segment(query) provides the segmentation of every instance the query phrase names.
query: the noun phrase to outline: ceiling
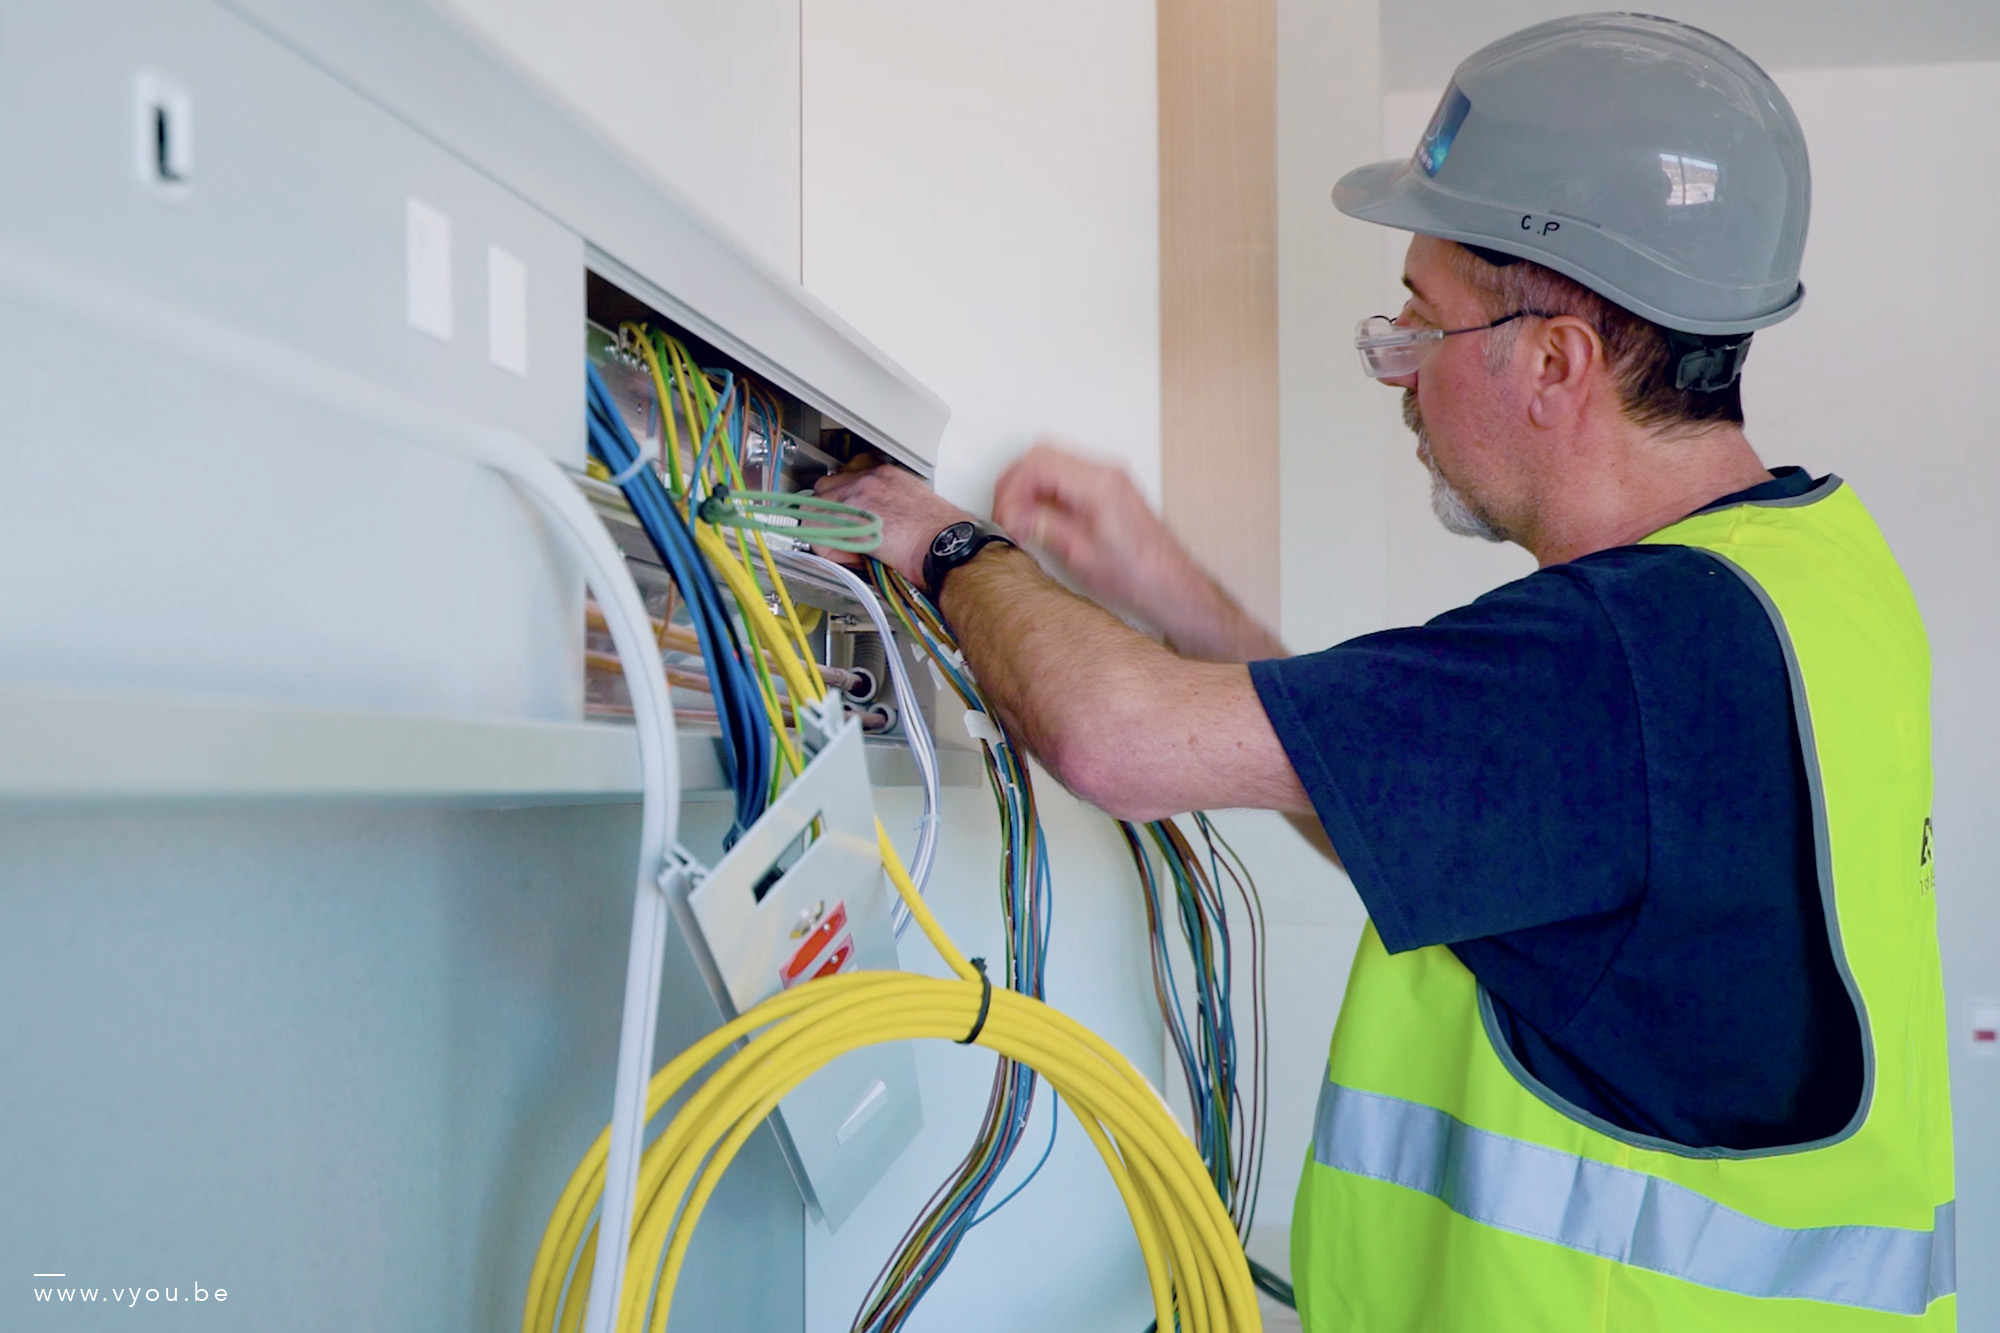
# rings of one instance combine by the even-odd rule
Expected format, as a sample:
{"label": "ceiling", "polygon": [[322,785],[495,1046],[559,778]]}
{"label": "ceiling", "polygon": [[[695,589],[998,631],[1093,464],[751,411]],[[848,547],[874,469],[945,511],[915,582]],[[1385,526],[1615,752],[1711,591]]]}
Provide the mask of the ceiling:
{"label": "ceiling", "polygon": [[[2000,59],[2000,0],[1655,0],[1634,0],[1630,8],[1674,18],[1711,31],[1741,48],[1769,69],[1786,70],[1863,65],[1900,65]],[[1442,88],[1460,59],[1495,38],[1550,17],[1608,9],[1615,5],[1539,0],[1381,0],[1385,90],[1434,92]]]}

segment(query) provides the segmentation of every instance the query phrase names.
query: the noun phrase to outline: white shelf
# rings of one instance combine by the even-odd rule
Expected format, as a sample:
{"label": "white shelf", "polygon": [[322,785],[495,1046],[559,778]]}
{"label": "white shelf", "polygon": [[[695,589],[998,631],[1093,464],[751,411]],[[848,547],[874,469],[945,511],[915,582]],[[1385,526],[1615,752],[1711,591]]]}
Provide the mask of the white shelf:
{"label": "white shelf", "polygon": [[510,803],[626,800],[638,792],[637,746],[630,728],[595,724],[484,720],[251,701],[0,686],[0,800],[204,798],[362,798]]}
{"label": "white shelf", "polygon": [[[0,686],[0,801],[71,801],[185,799],[359,799],[476,805],[526,805],[633,801],[640,794],[637,746],[632,726],[617,723],[474,719],[240,700]],[[726,784],[714,736],[689,732],[679,738],[684,792],[689,798],[722,794]],[[914,782],[914,768],[899,746],[870,746],[871,778],[880,786]],[[966,751],[941,754],[946,783],[968,786],[978,781],[977,759]]]}

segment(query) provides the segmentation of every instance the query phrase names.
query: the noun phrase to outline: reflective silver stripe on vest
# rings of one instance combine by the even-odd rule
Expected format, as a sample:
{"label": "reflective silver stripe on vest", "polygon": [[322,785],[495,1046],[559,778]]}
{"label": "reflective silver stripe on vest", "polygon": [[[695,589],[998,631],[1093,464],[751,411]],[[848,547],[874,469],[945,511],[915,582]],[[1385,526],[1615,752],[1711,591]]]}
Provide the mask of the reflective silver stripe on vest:
{"label": "reflective silver stripe on vest", "polygon": [[1805,1299],[1909,1315],[1922,1314],[1933,1300],[1955,1292],[1955,1204],[1939,1205],[1930,1231],[1873,1226],[1790,1229],[1767,1224],[1663,1179],[1468,1126],[1440,1109],[1327,1083],[1321,1089],[1314,1140],[1315,1161],[1336,1170],[1397,1184],[1432,1196],[1469,1219],[1701,1285],[1747,1296]]}

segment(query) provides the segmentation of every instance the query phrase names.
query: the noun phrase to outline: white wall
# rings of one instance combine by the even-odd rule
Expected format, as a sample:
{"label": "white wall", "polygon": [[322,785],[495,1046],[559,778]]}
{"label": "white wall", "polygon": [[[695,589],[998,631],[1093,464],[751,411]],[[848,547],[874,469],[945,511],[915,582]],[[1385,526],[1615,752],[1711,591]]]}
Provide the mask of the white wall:
{"label": "white wall", "polygon": [[999,10],[905,0],[807,0],[805,8],[805,284],[951,405],[953,419],[941,447],[937,487],[957,502],[983,509],[1000,468],[1041,431],[1053,431],[1128,467],[1149,495],[1158,495],[1158,179],[1153,10],[1148,0],[1034,0]]}
{"label": "white wall", "polygon": [[[2000,993],[2000,709],[1993,684],[2000,655],[2000,526],[1992,513],[2000,485],[2000,380],[1992,372],[2000,340],[1988,317],[2000,265],[1989,231],[2000,193],[1967,134],[2000,118],[2000,63],[1776,72],[1806,131],[1814,172],[1814,209],[1804,266],[1808,298],[1797,317],[1759,334],[1744,379],[1748,432],[1764,461],[1838,473],[1850,482],[1886,532],[1919,599],[1932,643],[1939,915],[1953,1048],[1958,1165],[1960,1325],[1969,1333],[2000,1331],[2000,1062],[1969,1058],[1967,1000]],[[1391,620],[1419,619],[1530,568],[1524,553],[1447,536],[1429,519],[1419,467],[1392,468],[1388,492]],[[1386,155],[1402,156],[1413,148],[1439,94],[1435,91],[1390,95],[1384,118]],[[1398,270],[1384,262],[1383,301]]]}
{"label": "white wall", "polygon": [[2000,63],[1778,73],[1806,131],[1814,168],[1814,213],[1803,272],[1809,295],[1798,317],[1759,336],[1746,378],[1746,411],[1753,440],[1766,460],[1837,472],[1851,482],[1885,531],[1915,590],[1932,643],[1939,916],[1953,1044],[1962,1330],[1973,1333],[2000,1331],[2000,1060],[1969,1059],[1967,998],[2000,991],[2000,700],[1993,689],[2000,652],[2000,528],[1992,511],[2000,486],[2000,380],[1992,373],[2000,339],[1988,316],[2000,269],[1990,232],[2000,188],[1968,155],[1964,130],[2000,120]]}
{"label": "white wall", "polygon": [[[806,286],[950,404],[954,414],[940,450],[938,489],[959,503],[985,510],[996,474],[1038,432],[1051,429],[1124,464],[1157,496],[1159,371],[1155,34],[1151,0],[1024,0],[1004,10],[912,0],[804,0],[804,271]],[[1141,1329],[1150,1318],[1132,1229],[1093,1149],[1067,1116],[1052,1160],[1033,1186],[971,1235],[911,1328]],[[1111,821],[1085,810],[1044,777],[1037,788],[1050,838],[1055,891],[1049,999],[1115,1042],[1156,1080],[1163,1064],[1137,884]],[[860,1294],[908,1223],[969,1145],[990,1084],[991,1059],[948,1047],[918,1050],[929,1124],[924,1136],[838,1235],[808,1231],[809,1328],[846,1329]],[[931,889],[946,927],[966,950],[998,957],[996,846],[986,792],[956,791],[947,810],[947,847]],[[1044,1103],[1001,1187],[1010,1188],[1039,1154],[1047,1121]],[[908,966],[936,967],[914,933],[904,952]],[[894,828],[912,813],[890,798],[883,812]]]}
{"label": "white wall", "polygon": [[541,0],[443,0],[486,37],[591,119],[635,159],[674,186],[766,263],[795,280],[799,275],[800,0],[731,0],[726,5],[694,0],[570,0],[558,6]]}

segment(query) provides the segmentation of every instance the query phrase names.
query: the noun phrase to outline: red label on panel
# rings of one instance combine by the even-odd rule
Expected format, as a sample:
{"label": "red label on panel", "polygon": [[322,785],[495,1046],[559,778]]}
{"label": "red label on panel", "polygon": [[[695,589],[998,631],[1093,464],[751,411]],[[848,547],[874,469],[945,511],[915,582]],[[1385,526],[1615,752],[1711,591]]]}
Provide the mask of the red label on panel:
{"label": "red label on panel", "polygon": [[788,989],[804,977],[836,938],[840,937],[848,924],[844,903],[837,903],[832,911],[820,922],[800,945],[780,971],[781,987]]}
{"label": "red label on panel", "polygon": [[813,979],[834,975],[844,970],[854,955],[854,946],[851,936],[843,938],[831,956],[813,973]]}

